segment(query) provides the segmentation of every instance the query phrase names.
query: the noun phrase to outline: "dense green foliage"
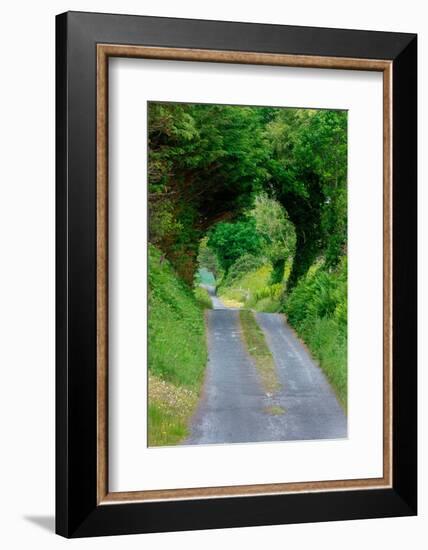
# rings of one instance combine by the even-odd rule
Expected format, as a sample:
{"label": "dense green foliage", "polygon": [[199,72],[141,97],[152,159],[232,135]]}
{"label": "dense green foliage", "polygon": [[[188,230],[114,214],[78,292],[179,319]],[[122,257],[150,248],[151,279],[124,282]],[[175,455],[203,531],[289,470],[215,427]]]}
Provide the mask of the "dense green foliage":
{"label": "dense green foliage", "polygon": [[329,265],[335,265],[346,250],[347,215],[347,190],[346,186],[347,164],[347,113],[339,111],[284,109],[278,112],[276,117],[268,126],[268,133],[273,152],[270,167],[278,199],[284,205],[296,231],[296,252],[288,284],[289,289],[302,277],[319,255],[324,254]]}
{"label": "dense green foliage", "polygon": [[[254,197],[264,192],[279,201],[295,228],[295,252],[292,270],[288,284],[290,288],[304,275],[318,256],[324,254],[329,265],[334,266],[346,250],[346,200],[347,119],[346,112],[339,111],[195,104],[149,103],[149,188],[150,240],[158,245],[173,263],[180,274],[190,282],[193,278],[199,241],[208,228],[218,222],[233,219],[254,204]],[[279,281],[282,261],[280,258],[275,279]]]}
{"label": "dense green foliage", "polygon": [[243,256],[247,256],[251,255],[256,256],[260,254],[261,250],[261,240],[260,235],[257,230],[255,221],[250,218],[242,221],[237,221],[233,223],[225,222],[221,222],[215,225],[209,236],[208,245],[216,254],[220,262],[222,268],[227,272],[232,265]]}
{"label": "dense green foliage", "polygon": [[194,294],[197,301],[201,306],[202,308],[207,309],[211,309],[212,307],[212,302],[210,296],[208,292],[204,287],[200,286],[196,286],[194,290]]}
{"label": "dense green foliage", "polygon": [[264,265],[265,261],[263,257],[257,256],[250,254],[244,254],[236,260],[228,270],[227,274],[222,282],[222,286],[227,287],[232,286],[235,282],[239,285],[239,279],[248,273],[256,270]]}
{"label": "dense green foliage", "polygon": [[[266,168],[267,160],[263,132],[265,115],[264,110],[247,107],[240,108],[218,105],[149,103],[149,186],[150,240],[158,245],[173,262],[180,274],[188,280],[192,280],[198,243],[205,229],[215,221],[231,215],[249,204],[253,189],[261,186],[267,177]],[[165,218],[164,222],[159,223],[159,218]]]}
{"label": "dense green foliage", "polygon": [[271,285],[283,282],[285,264],[289,260],[293,258],[295,253],[296,239],[295,230],[293,225],[290,221],[285,210],[278,201],[269,197],[264,193],[255,196],[253,209],[248,213],[255,222],[256,229],[263,242],[263,253],[272,265]]}
{"label": "dense green foliage", "polygon": [[208,245],[208,236],[205,236],[200,242],[199,246],[199,250],[197,258],[197,263],[199,267],[199,271],[204,270],[212,275],[210,276],[208,281],[206,277],[202,280],[203,277],[201,272],[200,275],[201,279],[200,282],[207,284],[214,284],[215,279],[219,279],[222,277],[223,271],[220,265],[220,262],[216,254]]}

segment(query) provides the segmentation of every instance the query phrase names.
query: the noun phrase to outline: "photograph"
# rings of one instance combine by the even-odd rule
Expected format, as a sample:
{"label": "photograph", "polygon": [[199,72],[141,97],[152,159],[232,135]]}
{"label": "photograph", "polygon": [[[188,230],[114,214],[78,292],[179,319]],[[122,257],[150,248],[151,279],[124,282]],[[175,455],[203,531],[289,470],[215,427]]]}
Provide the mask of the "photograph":
{"label": "photograph", "polygon": [[389,550],[419,550],[428,546],[428,475],[420,475],[427,448],[426,412],[427,315],[428,196],[420,136],[428,127],[428,109],[420,109],[428,65],[428,21],[421,2],[276,2],[165,0],[138,2],[42,2],[6,2],[2,8],[3,72],[1,125],[2,141],[0,220],[2,227],[0,284],[1,445],[0,547],[9,550],[63,550],[75,541],[74,550],[259,550],[269,546],[337,550],[365,550],[379,545]]}
{"label": "photograph", "polygon": [[348,436],[347,407],[348,384],[347,345],[347,235],[348,111],[342,110],[287,107],[149,101],[147,106],[148,254],[147,403],[148,447],[344,439]]}

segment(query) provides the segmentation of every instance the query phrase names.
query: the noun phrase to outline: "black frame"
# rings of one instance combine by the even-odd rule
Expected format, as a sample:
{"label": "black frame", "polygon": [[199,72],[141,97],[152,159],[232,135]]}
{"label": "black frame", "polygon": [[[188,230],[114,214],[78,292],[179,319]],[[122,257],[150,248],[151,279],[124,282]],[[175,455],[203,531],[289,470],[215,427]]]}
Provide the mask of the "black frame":
{"label": "black frame", "polygon": [[[415,515],[417,511],[417,333],[416,329],[417,247],[417,35],[410,34],[301,27],[73,12],[69,12],[56,17],[56,183],[56,491],[56,533],[66,537],[75,537],[293,523]],[[393,488],[155,502],[97,505],[96,336],[96,43],[157,46],[388,60],[393,62],[393,452]]]}

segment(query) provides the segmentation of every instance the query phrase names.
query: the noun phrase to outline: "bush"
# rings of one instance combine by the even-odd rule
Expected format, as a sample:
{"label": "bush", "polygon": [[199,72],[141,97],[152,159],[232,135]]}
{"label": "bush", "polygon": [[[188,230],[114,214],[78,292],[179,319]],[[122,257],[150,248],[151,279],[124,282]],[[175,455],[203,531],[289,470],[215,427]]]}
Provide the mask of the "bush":
{"label": "bush", "polygon": [[277,300],[279,300],[282,295],[283,287],[283,283],[279,283],[270,285],[264,287],[254,293],[255,300],[258,301],[263,299],[270,298]]}
{"label": "bush", "polygon": [[279,300],[268,297],[267,298],[263,298],[256,302],[254,306],[254,309],[259,312],[272,313],[276,313],[280,311],[281,305]]}
{"label": "bush", "polygon": [[245,255],[258,255],[261,251],[261,238],[257,231],[254,219],[250,218],[234,222],[219,222],[210,230],[207,244],[209,248],[213,250],[217,256],[222,268],[227,272],[234,263],[240,258]]}
{"label": "bush", "polygon": [[331,317],[335,318],[342,331],[346,331],[347,325],[347,274],[346,257],[339,266],[337,270],[331,272],[324,269],[323,264],[319,262],[313,265],[305,277],[301,278],[286,300],[285,310],[291,323],[297,325],[319,318],[327,317]]}
{"label": "bush", "polygon": [[208,292],[205,288],[199,286],[194,289],[194,294],[197,301],[203,309],[212,309],[212,303],[211,298]]}
{"label": "bush", "polygon": [[252,271],[256,270],[264,264],[263,259],[259,257],[249,254],[245,254],[239,258],[235,262],[230,268],[226,277],[224,281],[224,286],[230,286],[235,280]]}

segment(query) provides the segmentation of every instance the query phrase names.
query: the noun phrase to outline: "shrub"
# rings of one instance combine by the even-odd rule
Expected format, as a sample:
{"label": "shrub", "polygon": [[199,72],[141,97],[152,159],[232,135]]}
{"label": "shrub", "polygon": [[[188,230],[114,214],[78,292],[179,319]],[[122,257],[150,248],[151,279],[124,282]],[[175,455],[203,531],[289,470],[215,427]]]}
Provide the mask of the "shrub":
{"label": "shrub", "polygon": [[255,255],[259,254],[261,250],[261,238],[257,231],[255,221],[251,218],[240,221],[232,222],[218,222],[210,231],[207,244],[216,254],[223,269],[227,272],[234,263],[241,257],[248,254]]}
{"label": "shrub", "polygon": [[257,256],[250,254],[245,254],[237,259],[234,263],[230,268],[228,272],[227,276],[224,281],[224,285],[227,286],[231,285],[235,280],[252,271],[256,270],[264,264],[263,259]]}
{"label": "shrub", "polygon": [[194,290],[194,294],[196,299],[200,306],[204,309],[212,309],[212,303],[211,298],[207,290],[201,286],[197,286]]}

